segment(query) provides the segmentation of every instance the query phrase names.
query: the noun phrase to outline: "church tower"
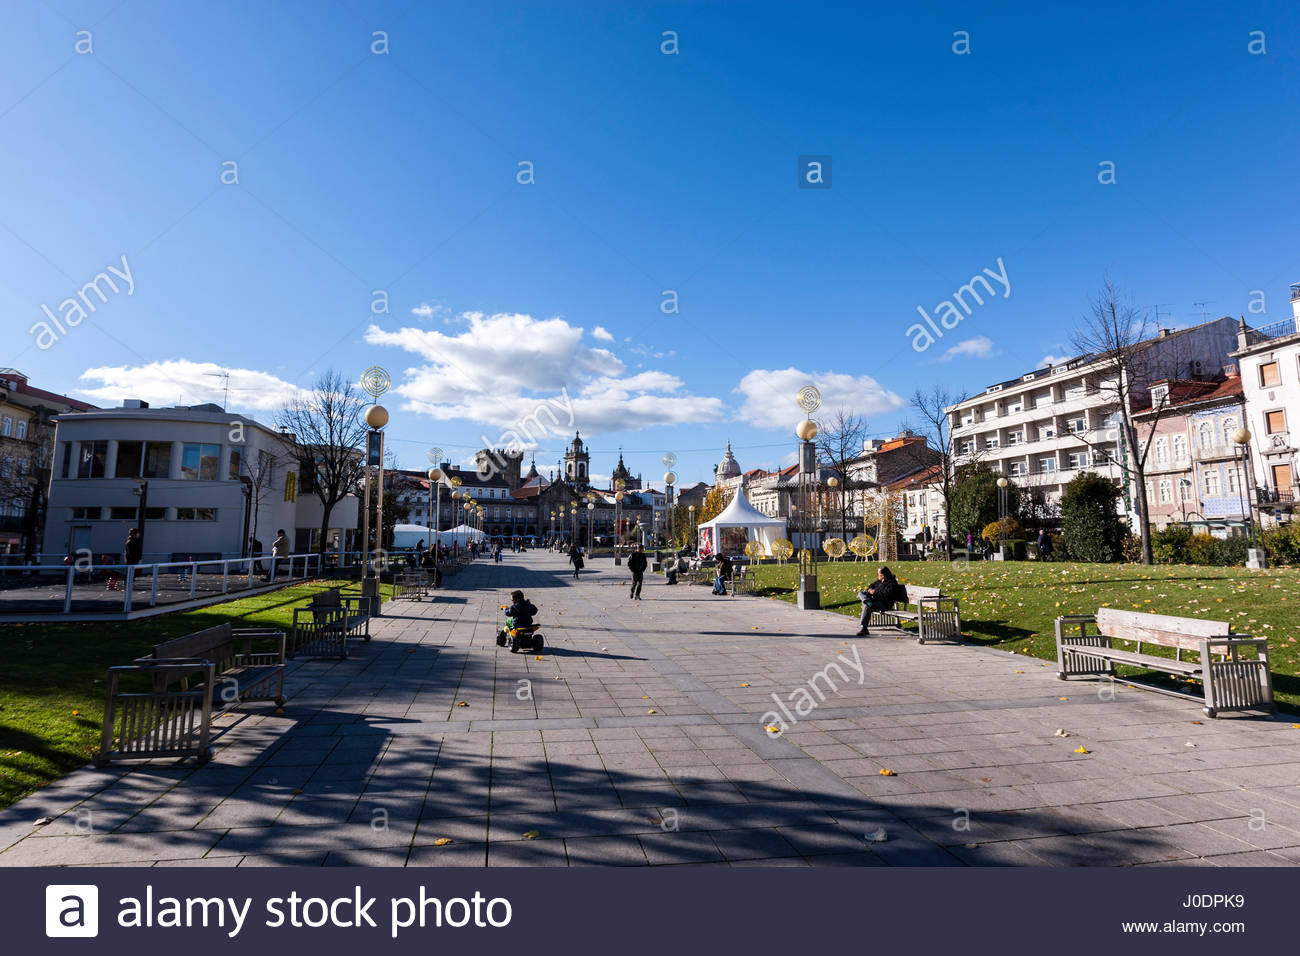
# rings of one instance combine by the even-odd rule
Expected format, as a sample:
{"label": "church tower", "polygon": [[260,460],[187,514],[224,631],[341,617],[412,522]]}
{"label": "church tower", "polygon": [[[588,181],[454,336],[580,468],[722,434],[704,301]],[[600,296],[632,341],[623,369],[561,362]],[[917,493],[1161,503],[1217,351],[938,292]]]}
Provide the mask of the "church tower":
{"label": "church tower", "polygon": [[578,433],[575,431],[575,437],[565,453],[564,466],[565,480],[577,487],[584,488],[589,484],[589,454]]}

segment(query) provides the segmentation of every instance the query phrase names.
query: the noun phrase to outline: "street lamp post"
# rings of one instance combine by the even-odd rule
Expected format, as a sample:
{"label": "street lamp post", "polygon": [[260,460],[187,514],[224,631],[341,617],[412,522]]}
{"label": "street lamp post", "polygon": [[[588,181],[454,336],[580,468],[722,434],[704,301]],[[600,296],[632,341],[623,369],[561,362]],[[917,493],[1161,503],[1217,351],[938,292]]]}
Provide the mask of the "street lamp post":
{"label": "street lamp post", "polygon": [[615,501],[614,542],[614,561],[616,566],[621,566],[621,556],[619,552],[619,545],[621,538],[621,519],[622,503],[624,498],[623,479],[618,479],[615,483],[615,492],[614,497]]}
{"label": "street lamp post", "polygon": [[839,505],[839,497],[837,491],[840,484],[839,478],[832,474],[827,481],[828,487],[837,511],[840,517],[840,537],[843,538],[845,533],[843,510]]}
{"label": "street lamp post", "polygon": [[816,493],[817,479],[817,465],[815,440],[819,432],[817,423],[806,417],[796,426],[795,433],[799,440],[797,449],[800,496],[806,528],[801,547],[798,552],[800,571],[797,605],[802,609],[820,609],[820,599],[817,580],[817,559],[816,548],[812,540],[811,526],[814,513],[813,497]]}
{"label": "street lamp post", "polygon": [[430,533],[429,546],[433,555],[432,566],[432,577],[434,586],[438,586],[439,556],[438,537],[440,529],[440,504],[443,473],[441,469],[437,467],[429,468],[428,475],[430,482]]}
{"label": "street lamp post", "polygon": [[695,510],[694,504],[688,506],[689,523],[688,534],[688,542],[694,548],[696,539]]}
{"label": "street lamp post", "polygon": [[998,549],[997,560],[1005,560],[1005,553],[1004,546],[1006,526],[1008,489],[1009,481],[1004,475],[997,479],[998,495],[998,509],[999,513],[998,526]]}
{"label": "street lamp post", "polygon": [[1252,472],[1249,454],[1249,446],[1252,436],[1251,432],[1244,426],[1235,431],[1231,437],[1237,449],[1237,461],[1239,472],[1239,495],[1242,499],[1247,526],[1248,541],[1256,547],[1248,547],[1246,566],[1249,569],[1259,570],[1267,568],[1267,556],[1261,536],[1257,539],[1254,518],[1254,494],[1250,486]]}
{"label": "street lamp post", "polygon": [[667,518],[667,536],[671,545],[675,545],[673,523],[673,488],[677,480],[676,474],[670,470],[664,474],[665,490],[665,511]]}
{"label": "street lamp post", "polygon": [[593,528],[594,522],[594,515],[595,503],[589,500],[587,504],[588,518],[587,517],[588,529],[588,552],[591,552],[594,542]]}

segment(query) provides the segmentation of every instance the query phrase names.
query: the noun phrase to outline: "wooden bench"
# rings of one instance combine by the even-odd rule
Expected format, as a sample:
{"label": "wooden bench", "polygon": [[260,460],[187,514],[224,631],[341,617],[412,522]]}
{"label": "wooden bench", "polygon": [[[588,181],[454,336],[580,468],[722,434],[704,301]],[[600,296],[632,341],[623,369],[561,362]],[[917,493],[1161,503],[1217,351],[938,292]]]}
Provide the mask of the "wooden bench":
{"label": "wooden bench", "polygon": [[[1267,639],[1232,633],[1229,622],[1185,618],[1101,607],[1095,615],[1058,617],[1055,628],[1060,679],[1084,676],[1098,676],[1203,702],[1205,715],[1216,718],[1223,711],[1274,710],[1274,702]],[[1117,678],[1114,665],[1129,665],[1202,682],[1203,693],[1198,696]],[[1142,653],[1144,643],[1175,650],[1172,658]],[[1135,651],[1114,646],[1115,641],[1134,643]],[[1185,659],[1184,652],[1195,652],[1197,660]]]}
{"label": "wooden bench", "polygon": [[342,596],[337,588],[330,588],[313,596],[307,606],[294,609],[290,657],[303,656],[348,658],[348,640],[356,637],[369,643],[369,600],[359,596]]}
{"label": "wooden bench", "polygon": [[159,644],[132,664],[109,668],[101,744],[94,763],[103,767],[113,760],[195,756],[201,764],[211,760],[212,718],[247,701],[274,701],[278,708],[284,706],[283,679],[287,636],[277,629],[234,629],[229,622]]}
{"label": "wooden bench", "polygon": [[408,600],[421,601],[428,596],[429,584],[429,574],[422,570],[406,570],[397,573],[394,580],[392,600]]}
{"label": "wooden bench", "polygon": [[937,588],[910,584],[904,585],[908,600],[899,602],[890,610],[877,610],[872,613],[869,625],[884,626],[897,626],[903,621],[913,621],[917,623],[917,640],[919,644],[935,641],[963,643],[958,599],[945,595]]}

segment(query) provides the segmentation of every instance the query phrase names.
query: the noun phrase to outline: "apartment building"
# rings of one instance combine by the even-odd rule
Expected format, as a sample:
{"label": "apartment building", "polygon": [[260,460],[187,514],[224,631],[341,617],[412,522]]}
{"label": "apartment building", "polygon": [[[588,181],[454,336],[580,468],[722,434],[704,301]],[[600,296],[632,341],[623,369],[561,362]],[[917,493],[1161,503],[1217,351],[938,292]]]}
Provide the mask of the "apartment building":
{"label": "apartment building", "polygon": [[[1014,480],[1023,491],[1039,493],[1049,509],[1058,505],[1065,485],[1082,471],[1092,471],[1120,480],[1123,473],[1116,463],[1126,461],[1131,453],[1117,425],[1113,370],[1103,358],[1085,354],[1057,365],[1048,365],[994,385],[948,409],[955,460],[960,464],[981,461]],[[1134,411],[1149,405],[1151,383],[1163,380],[1204,380],[1221,374],[1237,341],[1237,321],[1226,317],[1181,330],[1164,329],[1145,343],[1140,364],[1141,378],[1128,384]],[[1126,483],[1123,510],[1131,512],[1131,490]]]}
{"label": "apartment building", "polygon": [[1266,522],[1287,522],[1293,520],[1296,495],[1299,490],[1297,474],[1297,443],[1300,439],[1300,282],[1291,286],[1291,317],[1259,328],[1251,328],[1242,320],[1238,325],[1237,348],[1233,355],[1239,362],[1246,407],[1246,426],[1251,435],[1248,447],[1253,473],[1254,508]]}
{"label": "apartment building", "polygon": [[66,412],[91,410],[93,405],[32,386],[26,375],[13,368],[0,368],[0,555],[11,554],[29,557],[40,551],[54,451],[54,416]]}
{"label": "apartment building", "polygon": [[1146,490],[1151,519],[1158,530],[1177,523],[1220,537],[1242,533],[1245,526],[1248,500],[1245,477],[1233,438],[1245,419],[1243,387],[1237,367],[1231,366],[1220,377],[1209,381],[1153,382],[1150,391],[1152,406],[1133,415],[1135,429],[1142,447],[1147,447]]}
{"label": "apartment building", "polygon": [[[144,527],[144,562],[242,557],[248,535],[255,535],[268,551],[278,529],[286,529],[296,553],[317,549],[323,516],[321,503],[312,490],[311,450],[297,444],[295,438],[213,404],[151,409],[146,402],[131,399],[123,407],[59,415],[56,420],[56,452],[45,527],[46,559],[82,550],[119,560],[128,529]],[[349,496],[332,509],[327,544],[330,549],[354,545],[358,511],[356,497]]]}

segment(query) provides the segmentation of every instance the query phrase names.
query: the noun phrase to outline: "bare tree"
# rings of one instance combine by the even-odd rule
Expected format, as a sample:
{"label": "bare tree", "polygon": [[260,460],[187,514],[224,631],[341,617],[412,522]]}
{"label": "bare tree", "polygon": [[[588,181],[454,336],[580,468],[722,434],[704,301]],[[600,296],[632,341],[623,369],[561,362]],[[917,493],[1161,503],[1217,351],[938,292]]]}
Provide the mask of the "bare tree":
{"label": "bare tree", "polygon": [[855,484],[852,478],[852,465],[864,452],[863,442],[867,434],[867,422],[861,417],[844,408],[839,408],[823,422],[823,429],[818,441],[818,451],[821,465],[832,473],[838,484],[828,497],[835,510],[839,513],[840,535],[846,535],[848,512],[852,497],[851,491],[861,483]]}
{"label": "bare tree", "polygon": [[[1171,351],[1153,348],[1149,315],[1135,307],[1130,298],[1108,278],[1091,304],[1090,312],[1071,340],[1079,354],[1091,355],[1097,364],[1098,388],[1107,398],[1106,408],[1115,418],[1129,450],[1128,458],[1114,463],[1133,484],[1142,550],[1142,563],[1150,565],[1153,561],[1146,483],[1146,464],[1151,443],[1139,443],[1133,420],[1133,413],[1144,410],[1150,398],[1149,384],[1161,377],[1174,377],[1178,369],[1177,358]],[[1167,393],[1151,406],[1150,430],[1152,435],[1168,402]],[[1164,365],[1168,367],[1169,375],[1162,375]]]}
{"label": "bare tree", "polygon": [[354,491],[363,471],[364,447],[367,430],[361,414],[365,404],[353,384],[333,370],[323,373],[311,391],[290,401],[276,418],[279,427],[293,434],[302,454],[310,460],[312,489],[322,504],[319,552],[324,557],[331,515],[335,506]]}
{"label": "bare tree", "polygon": [[[956,481],[956,464],[948,409],[964,400],[966,395],[955,395],[942,385],[936,385],[929,391],[917,390],[910,400],[910,406],[921,421],[920,432],[938,455],[938,483],[943,502],[944,520],[944,533],[947,543],[951,545],[951,526],[950,517],[952,492]],[[950,546],[945,552],[951,554]]]}

